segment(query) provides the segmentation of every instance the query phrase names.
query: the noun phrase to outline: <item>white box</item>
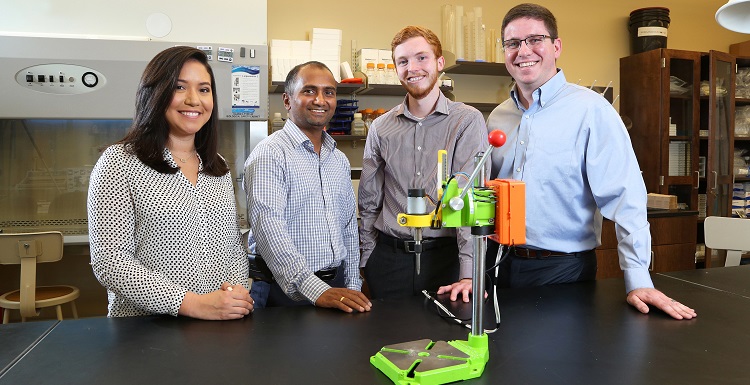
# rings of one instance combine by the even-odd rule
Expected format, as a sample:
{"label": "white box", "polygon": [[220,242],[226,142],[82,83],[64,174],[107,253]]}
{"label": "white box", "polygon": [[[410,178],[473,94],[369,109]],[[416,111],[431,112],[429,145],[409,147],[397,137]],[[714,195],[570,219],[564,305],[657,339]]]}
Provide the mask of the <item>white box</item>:
{"label": "white box", "polygon": [[299,55],[300,51],[305,52],[310,50],[311,48],[311,43],[310,41],[302,40],[293,40],[295,41],[290,41],[290,43],[291,49],[293,54],[298,55]]}
{"label": "white box", "polygon": [[273,61],[273,59],[283,59],[288,58],[292,56],[292,48],[291,41],[287,40],[272,40],[270,51],[270,57]]}
{"label": "white box", "polygon": [[313,28],[312,32],[313,36],[319,36],[327,38],[336,38],[341,39],[342,35],[342,30],[340,29],[335,29],[317,28]]}
{"label": "white box", "polygon": [[271,42],[270,52],[271,72],[271,81],[284,81],[289,70],[286,66],[286,62],[292,57],[292,50],[291,48],[292,44],[290,40],[273,39]]}
{"label": "white box", "polygon": [[345,61],[340,64],[340,74],[342,79],[351,78],[355,77],[354,76],[351,67],[348,62]]}
{"label": "white box", "polygon": [[339,60],[334,60],[330,61],[320,61],[327,66],[334,76],[336,82],[340,82],[341,81],[341,77],[340,64]]}
{"label": "white box", "polygon": [[372,63],[377,65],[379,58],[379,49],[363,48],[355,52],[354,65],[355,63],[355,71],[365,72],[368,63]]}
{"label": "white box", "polygon": [[291,43],[291,41],[290,40],[276,39],[272,39],[271,42],[271,46],[280,48],[283,47],[289,47]]}
{"label": "white box", "polygon": [[379,56],[378,63],[382,63],[386,65],[387,68],[387,64],[393,64],[392,54],[392,50],[386,50],[380,49],[379,52]]}
{"label": "white box", "polygon": [[332,48],[328,47],[324,48],[317,47],[313,47],[311,51],[315,57],[327,57],[332,59],[336,59],[340,57],[340,50],[337,48]]}
{"label": "white box", "polygon": [[331,48],[340,51],[342,43],[342,30],[330,29],[314,28],[311,39],[312,41],[313,49],[318,48]]}

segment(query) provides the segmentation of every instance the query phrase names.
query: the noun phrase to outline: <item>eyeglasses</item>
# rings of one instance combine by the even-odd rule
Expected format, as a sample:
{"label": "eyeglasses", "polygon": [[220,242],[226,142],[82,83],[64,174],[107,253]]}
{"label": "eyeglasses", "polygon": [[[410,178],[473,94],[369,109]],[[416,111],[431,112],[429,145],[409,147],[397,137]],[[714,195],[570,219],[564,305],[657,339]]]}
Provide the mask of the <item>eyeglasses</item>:
{"label": "eyeglasses", "polygon": [[548,35],[533,35],[523,39],[509,39],[502,42],[503,50],[506,52],[514,52],[520,49],[522,42],[526,43],[527,47],[532,48],[538,45],[543,42],[545,38],[554,39]]}

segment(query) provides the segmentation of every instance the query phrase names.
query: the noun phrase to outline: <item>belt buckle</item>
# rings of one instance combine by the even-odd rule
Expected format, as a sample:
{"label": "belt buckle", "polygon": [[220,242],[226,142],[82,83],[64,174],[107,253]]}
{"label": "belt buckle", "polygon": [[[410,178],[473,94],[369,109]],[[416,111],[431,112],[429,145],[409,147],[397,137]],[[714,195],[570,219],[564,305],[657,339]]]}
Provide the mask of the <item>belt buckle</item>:
{"label": "belt buckle", "polygon": [[422,253],[423,251],[424,241],[420,242],[418,246],[416,242],[417,241],[411,240],[408,241],[403,241],[404,243],[404,248],[405,252],[410,253]]}
{"label": "belt buckle", "polygon": [[321,270],[315,273],[315,275],[319,278],[324,281],[328,281],[333,279],[336,277],[338,268],[334,268],[336,269]]}
{"label": "belt buckle", "polygon": [[[529,259],[543,259],[548,258],[552,253],[548,250],[531,249],[527,248],[521,248],[522,251],[520,256]],[[516,252],[516,256],[520,253]],[[518,251],[519,249],[515,250]]]}
{"label": "belt buckle", "polygon": [[325,272],[320,274],[320,279],[326,281],[335,278],[335,273],[327,272]]}
{"label": "belt buckle", "polygon": [[537,250],[536,252],[536,256],[539,258],[544,259],[550,257],[552,253],[548,250]]}

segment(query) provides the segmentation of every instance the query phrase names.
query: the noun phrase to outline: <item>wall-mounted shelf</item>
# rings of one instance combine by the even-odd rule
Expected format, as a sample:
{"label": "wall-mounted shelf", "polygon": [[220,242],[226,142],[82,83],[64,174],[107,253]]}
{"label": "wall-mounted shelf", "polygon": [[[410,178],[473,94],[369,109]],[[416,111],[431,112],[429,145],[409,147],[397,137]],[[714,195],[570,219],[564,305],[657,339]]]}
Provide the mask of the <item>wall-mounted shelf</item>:
{"label": "wall-mounted shelf", "polygon": [[[341,141],[342,142],[346,141],[351,143],[351,148],[356,148],[358,147],[357,143],[361,141],[364,142],[368,136],[364,135],[350,135],[332,134],[331,137],[337,142]],[[358,175],[356,179],[360,179]],[[361,167],[359,171],[361,173]],[[354,169],[352,172],[354,173]]]}
{"label": "wall-mounted shelf", "polygon": [[365,140],[366,139],[366,135],[347,135],[337,134],[333,134],[330,136],[336,140],[349,141],[361,140]]}
{"label": "wall-mounted shelf", "polygon": [[486,112],[488,113],[493,111],[500,103],[494,103],[474,102],[465,102],[465,104],[473,107],[477,109],[481,112]]}
{"label": "wall-mounted shelf", "polygon": [[460,61],[453,65],[444,68],[444,72],[452,74],[488,75],[493,76],[510,76],[504,63],[478,62]]}
{"label": "wall-mounted shelf", "polygon": [[[357,92],[359,89],[364,88],[364,83],[338,83],[337,88],[337,94],[351,94]],[[284,82],[274,81],[269,87],[269,93],[274,93],[279,94],[284,92]]]}
{"label": "wall-mounted shelf", "polygon": [[[452,65],[449,66],[444,69],[445,74],[461,74],[472,75],[495,76],[504,76],[509,77],[510,75],[504,63],[481,62],[459,61]],[[493,111],[493,109],[499,105],[499,103],[475,102],[464,102],[465,104],[476,108],[483,113],[489,113]]]}
{"label": "wall-mounted shelf", "polygon": [[[350,94],[374,96],[406,96],[406,91],[401,85],[379,84],[375,84],[368,86],[362,83],[338,83],[337,88],[337,94],[344,95]],[[273,82],[269,88],[269,93],[274,93],[278,94],[284,92],[284,82]],[[453,90],[453,87],[444,86],[439,88],[444,92],[449,92]]]}
{"label": "wall-mounted shelf", "polygon": [[380,84],[374,84],[357,91],[356,93],[359,95],[366,95],[391,96],[404,96],[406,92],[402,85]]}
{"label": "wall-mounted shelf", "polygon": [[[394,85],[378,84],[374,84],[356,91],[355,93],[358,95],[377,96],[405,96],[407,92],[402,85]],[[443,92],[451,92],[454,88],[451,86],[441,86],[440,89]]]}

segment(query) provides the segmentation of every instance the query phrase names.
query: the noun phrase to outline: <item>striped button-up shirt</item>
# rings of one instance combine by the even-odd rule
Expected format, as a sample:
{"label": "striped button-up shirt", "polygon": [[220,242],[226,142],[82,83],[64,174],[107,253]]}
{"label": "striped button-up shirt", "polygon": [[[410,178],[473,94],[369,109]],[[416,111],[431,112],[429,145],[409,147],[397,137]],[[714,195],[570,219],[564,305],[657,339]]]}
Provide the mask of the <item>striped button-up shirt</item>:
{"label": "striped button-up shirt", "polygon": [[[406,107],[406,100],[374,121],[368,134],[364,152],[363,165],[359,189],[359,207],[362,224],[360,231],[362,250],[361,267],[365,264],[376,244],[378,231],[399,238],[412,238],[410,228],[398,226],[397,214],[407,212],[407,193],[409,188],[424,188],[427,195],[437,202],[437,163],[439,150],[447,150],[447,165],[451,174],[459,172],[471,173],[474,167],[474,158],[477,153],[488,150],[487,131],[482,114],[476,109],[459,102],[450,101],[441,92],[434,111],[423,119],[415,118]],[[472,242],[469,228],[444,228],[439,230],[423,229],[424,238],[458,236],[460,267],[460,278],[472,278]],[[489,171],[489,161],[485,169]]]}
{"label": "striped button-up shirt", "polygon": [[283,129],[274,133],[257,145],[245,163],[244,185],[247,198],[247,216],[251,229],[248,241],[248,248],[263,257],[277,282],[289,297],[295,300],[306,299],[314,304],[320,295],[331,287],[313,274],[317,271],[345,264],[346,288],[360,291],[362,283],[359,273],[359,259],[357,222],[349,161],[343,153],[336,148],[336,143],[329,134],[323,132],[323,140],[319,156],[315,151],[312,142],[289,118]]}

